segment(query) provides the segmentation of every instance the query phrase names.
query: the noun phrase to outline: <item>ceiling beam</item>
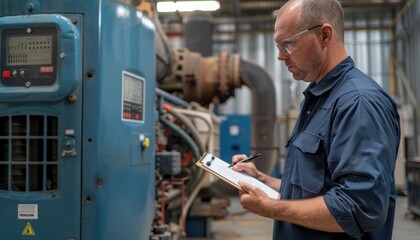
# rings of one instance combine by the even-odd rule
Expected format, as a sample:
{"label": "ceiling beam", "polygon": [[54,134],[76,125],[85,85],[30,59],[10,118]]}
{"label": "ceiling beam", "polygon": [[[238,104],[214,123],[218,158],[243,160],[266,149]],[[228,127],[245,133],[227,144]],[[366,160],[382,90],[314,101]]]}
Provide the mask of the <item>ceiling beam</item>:
{"label": "ceiling beam", "polygon": [[230,3],[230,4],[233,14],[234,17],[240,17],[241,15],[241,13],[240,0],[231,0]]}

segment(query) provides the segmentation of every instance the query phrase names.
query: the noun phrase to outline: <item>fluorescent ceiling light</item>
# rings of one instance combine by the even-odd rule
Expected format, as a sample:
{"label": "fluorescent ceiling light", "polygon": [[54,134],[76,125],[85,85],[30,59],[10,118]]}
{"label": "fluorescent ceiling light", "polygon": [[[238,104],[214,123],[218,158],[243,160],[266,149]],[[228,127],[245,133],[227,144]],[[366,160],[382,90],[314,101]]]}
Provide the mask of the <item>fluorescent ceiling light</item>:
{"label": "fluorescent ceiling light", "polygon": [[158,12],[177,12],[175,11],[184,12],[191,12],[196,10],[205,11],[215,11],[219,9],[221,4],[217,1],[165,1],[163,2],[158,2],[157,4],[157,8]]}

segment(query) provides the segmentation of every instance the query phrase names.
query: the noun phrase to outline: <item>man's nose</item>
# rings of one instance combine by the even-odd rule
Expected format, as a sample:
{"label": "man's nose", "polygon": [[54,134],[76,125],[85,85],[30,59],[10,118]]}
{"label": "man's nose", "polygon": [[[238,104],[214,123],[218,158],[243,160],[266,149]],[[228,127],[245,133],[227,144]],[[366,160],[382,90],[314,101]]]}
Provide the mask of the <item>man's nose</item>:
{"label": "man's nose", "polygon": [[290,55],[287,54],[281,51],[278,51],[277,59],[280,61],[283,61],[289,58]]}

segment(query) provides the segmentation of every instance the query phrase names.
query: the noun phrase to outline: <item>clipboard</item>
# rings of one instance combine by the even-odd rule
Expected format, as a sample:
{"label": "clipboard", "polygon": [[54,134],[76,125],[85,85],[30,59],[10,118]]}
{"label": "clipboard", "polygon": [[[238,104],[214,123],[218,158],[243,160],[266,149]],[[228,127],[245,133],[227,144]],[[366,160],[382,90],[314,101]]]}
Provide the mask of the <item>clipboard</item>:
{"label": "clipboard", "polygon": [[267,194],[270,198],[275,199],[279,199],[281,194],[270,187],[263,183],[257,179],[243,172],[238,172],[229,167],[228,163],[213,155],[208,153],[204,153],[200,159],[200,160],[196,162],[196,165],[206,171],[216,176],[239,190],[244,191],[240,186],[238,182],[241,181],[246,182],[259,188]]}

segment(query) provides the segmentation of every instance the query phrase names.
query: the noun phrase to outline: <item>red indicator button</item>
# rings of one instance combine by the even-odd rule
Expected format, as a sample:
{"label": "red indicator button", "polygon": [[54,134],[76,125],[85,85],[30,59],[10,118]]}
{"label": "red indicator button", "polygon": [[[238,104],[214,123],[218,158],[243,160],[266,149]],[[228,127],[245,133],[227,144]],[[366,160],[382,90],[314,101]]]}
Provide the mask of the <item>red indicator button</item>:
{"label": "red indicator button", "polygon": [[3,71],[2,74],[2,78],[5,79],[9,79],[11,76],[11,72],[9,71]]}
{"label": "red indicator button", "polygon": [[54,67],[52,66],[40,66],[40,73],[43,74],[53,73],[54,71]]}

